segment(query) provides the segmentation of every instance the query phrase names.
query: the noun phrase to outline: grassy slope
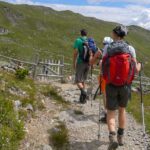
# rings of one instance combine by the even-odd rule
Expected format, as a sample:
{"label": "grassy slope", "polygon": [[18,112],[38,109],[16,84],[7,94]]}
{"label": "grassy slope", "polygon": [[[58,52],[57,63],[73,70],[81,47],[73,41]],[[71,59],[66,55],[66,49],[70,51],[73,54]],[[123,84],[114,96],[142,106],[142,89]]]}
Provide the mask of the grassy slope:
{"label": "grassy slope", "polygon": [[[69,104],[70,103],[64,101],[64,100],[57,92],[55,87],[55,89],[49,85],[38,85],[31,79],[27,78],[23,80],[21,80],[17,79],[15,75],[11,73],[10,73],[0,70],[0,150],[17,150],[21,140],[23,139],[25,134],[24,129],[24,122],[31,118],[31,117],[35,117],[34,111],[32,113],[26,110],[26,106],[30,104],[32,105],[34,110],[40,110],[44,109],[45,107],[44,103],[42,102],[43,100],[43,96],[49,97],[60,105],[62,105],[66,108]],[[19,107],[18,114],[16,110],[15,112],[14,106],[14,102],[19,100],[21,103],[21,107]],[[25,95],[24,95],[20,93],[25,93]],[[10,92],[14,90],[15,88],[14,92]]]}
{"label": "grassy slope", "polygon": [[[133,97],[131,101],[130,100],[130,105],[128,107],[128,111],[132,113],[138,122],[142,122],[141,106],[141,104],[140,95],[136,94],[132,94],[132,98]],[[150,97],[150,93],[149,95],[145,95],[143,96],[145,111],[145,118],[146,128],[149,133],[150,133],[150,103],[149,99]]]}
{"label": "grassy slope", "polygon": [[[23,81],[17,80],[14,75],[10,74],[6,72],[0,71],[0,116],[0,149],[3,150],[16,150],[19,144],[19,141],[23,139],[24,137],[24,126],[23,122],[25,118],[26,120],[27,115],[27,111],[23,110],[23,109],[19,111],[19,118],[17,118],[17,114],[15,110],[14,109],[14,101],[16,101],[18,100],[22,102],[22,106],[26,106],[26,104],[31,104],[34,106],[36,106],[37,102],[35,100],[35,93],[36,93],[34,84],[32,80],[28,79],[27,79]],[[25,91],[28,96],[29,97],[24,97],[11,93],[10,90],[12,88],[20,89],[24,91]]]}
{"label": "grassy slope", "polygon": [[[24,5],[14,5],[6,3],[0,2],[0,26],[4,27],[11,32],[7,35],[0,36],[0,53],[11,54],[11,56],[19,57],[23,57],[31,59],[35,50],[41,50],[43,54],[44,51],[55,52],[60,54],[61,53],[68,57],[72,56],[72,48],[73,42],[78,35],[79,37],[79,30],[82,28],[87,28],[89,32],[89,36],[93,36],[96,40],[100,48],[102,46],[101,42],[104,36],[109,36],[112,29],[116,24],[103,21],[92,18],[85,17],[81,15],[73,13],[70,11],[63,11],[61,12],[55,11],[49,8],[32,6]],[[147,56],[147,60],[150,56],[149,52],[150,46],[148,43],[150,43],[150,31],[145,30],[139,27],[133,26],[129,28],[131,31],[127,40],[136,47],[139,58],[143,58],[143,54]]]}

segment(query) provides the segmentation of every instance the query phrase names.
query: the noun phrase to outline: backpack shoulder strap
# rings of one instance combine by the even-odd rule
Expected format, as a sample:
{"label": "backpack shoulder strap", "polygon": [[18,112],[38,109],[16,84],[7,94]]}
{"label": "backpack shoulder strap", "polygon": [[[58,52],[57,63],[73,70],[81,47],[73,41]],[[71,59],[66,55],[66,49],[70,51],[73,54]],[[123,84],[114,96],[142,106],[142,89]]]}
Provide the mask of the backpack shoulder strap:
{"label": "backpack shoulder strap", "polygon": [[114,42],[113,42],[107,45],[107,56],[110,57],[111,56],[111,52],[113,45]]}
{"label": "backpack shoulder strap", "polygon": [[84,39],[81,37],[78,38],[82,40],[82,42],[84,42],[88,40],[88,38]]}

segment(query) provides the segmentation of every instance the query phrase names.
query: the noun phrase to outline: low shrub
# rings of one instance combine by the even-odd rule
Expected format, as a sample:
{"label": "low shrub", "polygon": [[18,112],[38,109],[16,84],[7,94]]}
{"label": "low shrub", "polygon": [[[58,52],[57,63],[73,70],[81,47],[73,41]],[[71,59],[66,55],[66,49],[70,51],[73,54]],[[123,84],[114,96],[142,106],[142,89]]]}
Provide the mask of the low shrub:
{"label": "low shrub", "polygon": [[51,130],[50,131],[50,144],[52,144],[55,149],[58,150],[68,150],[69,146],[69,142],[68,129],[67,129],[65,124],[61,122],[60,124]]}
{"label": "low shrub", "polygon": [[26,78],[27,75],[29,75],[29,71],[26,69],[18,68],[20,69],[17,69],[15,74],[17,79],[18,79],[22,80]]}

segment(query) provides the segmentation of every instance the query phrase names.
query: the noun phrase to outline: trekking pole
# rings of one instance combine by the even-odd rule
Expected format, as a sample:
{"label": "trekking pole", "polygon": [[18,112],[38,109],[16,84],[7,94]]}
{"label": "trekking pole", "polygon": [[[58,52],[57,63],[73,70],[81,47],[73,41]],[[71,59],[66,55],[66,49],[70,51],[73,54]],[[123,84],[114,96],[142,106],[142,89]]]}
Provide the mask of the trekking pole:
{"label": "trekking pole", "polygon": [[93,88],[93,77],[92,79],[93,71],[93,66],[91,66],[91,94],[90,92],[91,96],[90,94],[91,104],[91,108],[93,105],[92,92]]}
{"label": "trekking pole", "polygon": [[94,95],[93,100],[95,100],[97,96],[100,89],[100,87],[99,85]]}
{"label": "trekking pole", "polygon": [[[100,85],[99,84],[97,89],[94,95],[93,100],[95,100],[98,94],[99,90],[100,90],[101,82],[102,82],[101,77],[100,77]],[[99,65],[99,62],[97,63],[97,67]],[[100,95],[101,95],[101,92]],[[99,60],[100,61],[100,60]],[[101,75],[100,76],[101,76]]]}
{"label": "trekking pole", "polygon": [[141,62],[141,71],[139,72],[140,82],[140,93],[141,103],[141,107],[142,119],[143,131],[143,135],[144,137],[146,132],[145,129],[145,122],[144,109],[143,96],[142,82],[142,73],[143,69],[143,65]]}
{"label": "trekking pole", "polygon": [[[101,136],[101,120],[100,116],[101,110],[101,100],[99,100],[99,113],[98,118],[99,116],[98,121],[99,121],[98,130],[98,140],[100,140]],[[100,96],[102,92],[101,87],[102,82],[101,78],[101,74],[100,77],[100,83],[99,87],[100,91]]]}
{"label": "trekking pole", "polygon": [[[95,100],[101,87],[102,81],[100,76],[100,85],[98,85],[97,89],[94,95],[93,100]],[[101,90],[100,92],[100,96],[102,94]]]}

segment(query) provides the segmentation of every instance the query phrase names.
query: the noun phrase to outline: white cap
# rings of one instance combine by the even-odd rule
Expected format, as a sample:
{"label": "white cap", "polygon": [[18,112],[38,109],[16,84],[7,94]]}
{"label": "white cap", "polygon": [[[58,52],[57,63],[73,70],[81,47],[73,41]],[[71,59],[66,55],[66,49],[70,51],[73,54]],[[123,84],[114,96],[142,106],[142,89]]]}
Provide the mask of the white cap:
{"label": "white cap", "polygon": [[111,44],[113,41],[114,40],[110,37],[105,37],[103,41],[103,44],[107,45],[105,44]]}

